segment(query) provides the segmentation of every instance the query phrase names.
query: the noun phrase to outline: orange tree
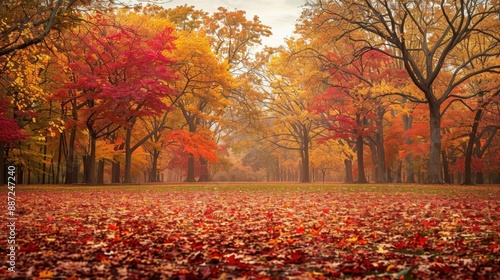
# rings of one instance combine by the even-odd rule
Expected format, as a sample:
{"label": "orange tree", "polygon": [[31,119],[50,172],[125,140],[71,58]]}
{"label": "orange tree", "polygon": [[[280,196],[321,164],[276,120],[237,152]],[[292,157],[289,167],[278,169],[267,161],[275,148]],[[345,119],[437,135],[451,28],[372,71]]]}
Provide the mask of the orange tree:
{"label": "orange tree", "polygon": [[[314,11],[313,16],[319,15],[328,18],[316,24],[321,25],[326,22],[346,28],[346,32],[332,39],[344,37],[364,43],[364,47],[359,51],[376,50],[401,61],[412,81],[424,94],[430,114],[429,125],[430,129],[429,174],[427,182],[432,183],[443,183],[441,163],[441,134],[442,104],[449,99],[465,99],[468,95],[458,95],[453,92],[471,78],[486,72],[497,73],[500,65],[492,63],[477,68],[471,67],[480,61],[500,55],[500,45],[498,35],[494,28],[500,5],[497,1],[468,0],[464,1],[407,1],[369,0],[359,1],[347,0],[335,1],[311,0],[307,2]],[[468,50],[466,59],[455,59],[459,57],[464,57],[463,52],[464,48]],[[371,36],[358,36],[360,29]],[[473,48],[479,42],[486,45],[481,48]],[[389,47],[394,52],[386,52]]]}

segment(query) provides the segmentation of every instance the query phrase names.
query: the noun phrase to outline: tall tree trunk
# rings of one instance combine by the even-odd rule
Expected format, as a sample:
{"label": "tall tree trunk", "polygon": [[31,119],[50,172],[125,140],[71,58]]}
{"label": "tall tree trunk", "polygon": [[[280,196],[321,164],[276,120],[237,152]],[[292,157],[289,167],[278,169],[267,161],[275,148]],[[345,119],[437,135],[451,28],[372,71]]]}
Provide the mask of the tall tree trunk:
{"label": "tall tree trunk", "polygon": [[187,176],[185,180],[187,182],[194,182],[196,181],[195,176],[195,159],[193,156],[189,156],[188,158],[187,167]]}
{"label": "tall tree trunk", "polygon": [[198,179],[199,182],[206,182],[210,181],[208,166],[208,162],[206,159],[202,158],[199,159],[200,165],[200,175]]}
{"label": "tall tree trunk", "polygon": [[158,161],[160,153],[161,152],[153,148],[152,154],[151,152],[152,161],[151,166],[151,170],[149,176],[149,182],[157,182],[158,180],[157,176],[158,172]]}
{"label": "tall tree trunk", "polygon": [[469,134],[469,137],[465,151],[465,162],[464,179],[463,184],[466,185],[471,185],[473,184],[472,179],[472,160],[474,143],[476,142],[476,137],[479,125],[483,110],[479,108],[475,115],[474,120],[471,131]]}
{"label": "tall tree trunk", "polygon": [[[353,131],[357,134],[356,149],[357,158],[358,174],[358,178],[357,183],[368,183],[367,179],[366,178],[364,167],[364,139],[360,131],[357,130]],[[362,122],[360,114],[356,114],[356,122],[358,126],[362,127],[364,123],[364,121]]]}
{"label": "tall tree trunk", "polygon": [[345,182],[348,183],[353,183],[352,166],[352,160],[348,159],[345,159],[344,162],[346,175],[345,176]]}
{"label": "tall tree trunk", "polygon": [[72,175],[72,179],[71,179],[73,183],[79,183],[80,164],[79,163],[76,156],[75,156],[73,165],[72,169],[73,169]]}
{"label": "tall tree trunk", "polygon": [[48,139],[46,136],[44,141],[43,148],[43,154],[42,171],[42,184],[46,184],[47,183],[46,181],[47,173],[48,173],[46,169],[47,169],[47,163],[46,165],[47,157],[47,147]]}
{"label": "tall tree trunk", "polygon": [[[405,161],[406,175],[407,173],[406,179],[406,183],[415,183],[415,175],[414,168],[413,157],[412,153],[410,153],[405,156]],[[412,128],[412,118],[411,116],[403,115],[403,123],[405,134],[406,134],[405,139],[405,144],[407,145],[411,145],[412,141],[411,140],[406,132]]]}
{"label": "tall tree trunk", "polygon": [[385,154],[383,130],[383,119],[385,112],[385,110],[383,110],[379,109],[378,117],[379,117],[376,122],[376,123],[378,127],[378,131],[375,135],[375,142],[377,149],[377,174],[379,174],[380,178],[378,178],[379,182],[379,183],[383,183],[387,182],[386,175]]}
{"label": "tall tree trunk", "polygon": [[104,160],[100,160],[98,163],[97,178],[97,184],[104,184],[104,176],[105,162]]}
{"label": "tall tree trunk", "polygon": [[61,165],[63,150],[63,145],[64,137],[63,133],[60,134],[59,143],[58,154],[57,165],[54,183],[59,185],[61,173]]}
{"label": "tall tree trunk", "polygon": [[[397,171],[396,179],[396,183],[402,183],[402,161],[400,160],[398,164]],[[389,182],[391,182],[390,180]]]}
{"label": "tall tree trunk", "polygon": [[66,184],[78,183],[75,181],[73,181],[74,175],[74,173],[79,173],[77,172],[79,171],[74,169],[74,149],[76,137],[76,128],[72,128],[70,132],[70,137],[69,142],[67,146],[67,152],[65,160],[66,162],[65,183]]}
{"label": "tall tree trunk", "polygon": [[372,141],[368,141],[368,147],[370,148],[372,161],[373,166],[372,169],[372,174],[374,174],[374,178],[376,183],[382,183],[382,177],[386,176],[384,175],[386,174],[380,174],[378,155],[377,151],[377,147],[375,143],[376,140],[370,140]]}
{"label": "tall tree trunk", "polygon": [[441,157],[441,124],[440,105],[435,102],[429,102],[430,116],[430,150],[429,155],[428,174],[428,178],[427,183],[434,184],[442,184],[443,182],[442,176]]}
{"label": "tall tree trunk", "polygon": [[359,135],[358,135],[356,144],[357,148],[356,147],[357,158],[358,174],[358,178],[357,183],[368,183],[368,182],[366,178],[364,167],[364,145],[363,136]]}
{"label": "tall tree trunk", "polygon": [[442,150],[442,154],[443,168],[444,178],[444,182],[450,184],[451,182],[449,168],[448,162],[447,155],[445,150]]}
{"label": "tall tree trunk", "polygon": [[131,173],[132,161],[132,155],[131,144],[133,123],[131,126],[126,129],[125,146],[125,176],[124,183],[132,183]]}
{"label": "tall tree trunk", "polygon": [[114,183],[120,183],[120,162],[113,162],[112,165],[112,177],[111,182]]}
{"label": "tall tree trunk", "polygon": [[97,183],[96,176],[96,142],[97,142],[95,133],[91,131],[90,136],[90,153],[87,157],[86,162],[87,160],[87,179],[86,183],[89,184],[94,185]]}
{"label": "tall tree trunk", "polygon": [[[309,149],[310,140],[308,135],[304,135],[303,138],[303,145],[301,153],[302,154],[301,177],[301,181],[302,183],[306,183],[310,182],[310,175],[309,166],[310,162]],[[306,133],[304,130],[304,134]]]}
{"label": "tall tree trunk", "polygon": [[[187,168],[187,176],[185,181],[188,182],[194,182],[196,181],[195,176],[195,159],[193,155],[191,155],[188,157]],[[196,123],[194,119],[189,119],[188,123],[189,131],[189,132],[194,133],[196,132],[197,126],[196,128]]]}

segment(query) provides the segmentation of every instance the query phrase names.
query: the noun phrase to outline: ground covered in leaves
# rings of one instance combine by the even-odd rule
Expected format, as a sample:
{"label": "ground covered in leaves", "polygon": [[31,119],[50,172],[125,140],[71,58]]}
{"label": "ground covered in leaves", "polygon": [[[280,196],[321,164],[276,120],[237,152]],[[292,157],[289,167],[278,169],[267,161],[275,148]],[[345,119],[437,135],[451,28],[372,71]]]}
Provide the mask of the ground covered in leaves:
{"label": "ground covered in leaves", "polygon": [[[0,268],[0,278],[95,279],[331,279],[339,278],[372,279],[500,279],[500,187],[486,187],[394,185],[390,186],[311,185],[214,185],[186,186],[131,186],[82,188],[70,187],[18,187],[16,204],[18,217],[16,224],[16,242],[20,247],[16,252],[16,274],[10,274],[5,261]],[[7,248],[7,238],[2,238],[1,246]],[[7,237],[5,222],[1,234]]]}

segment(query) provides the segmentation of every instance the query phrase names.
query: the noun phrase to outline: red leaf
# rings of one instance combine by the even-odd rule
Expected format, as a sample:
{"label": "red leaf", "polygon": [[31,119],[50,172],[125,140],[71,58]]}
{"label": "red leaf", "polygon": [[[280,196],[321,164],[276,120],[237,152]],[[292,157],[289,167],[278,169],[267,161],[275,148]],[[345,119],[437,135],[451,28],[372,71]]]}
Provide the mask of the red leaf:
{"label": "red leaf", "polygon": [[304,233],[304,229],[305,231],[304,227],[300,227],[296,229],[296,233],[299,234],[300,234]]}
{"label": "red leaf", "polygon": [[428,240],[428,238],[424,237],[419,233],[415,233],[414,236],[415,240],[414,238],[414,243],[417,245],[422,245],[422,246],[426,244]]}
{"label": "red leaf", "polygon": [[110,224],[109,226],[108,224],[108,229],[111,230],[115,230],[119,228],[117,225]]}
{"label": "red leaf", "polygon": [[286,263],[298,264],[306,262],[306,256],[303,252],[302,250],[295,250],[297,251],[293,251],[290,256],[289,259],[285,260],[285,264]]}

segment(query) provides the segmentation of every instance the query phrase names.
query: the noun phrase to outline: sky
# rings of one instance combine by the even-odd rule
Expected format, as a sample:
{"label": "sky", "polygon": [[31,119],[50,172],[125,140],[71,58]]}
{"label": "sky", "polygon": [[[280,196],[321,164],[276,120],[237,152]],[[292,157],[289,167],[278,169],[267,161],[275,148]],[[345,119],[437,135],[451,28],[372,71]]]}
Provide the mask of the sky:
{"label": "sky", "polygon": [[294,29],[296,21],[300,16],[305,0],[173,0],[162,5],[167,8],[171,8],[186,4],[205,11],[211,13],[215,12],[219,6],[225,7],[229,10],[241,10],[246,11],[247,19],[251,20],[256,14],[263,25],[271,26],[273,35],[262,40],[264,45],[276,47],[283,44],[283,38],[291,36]]}

